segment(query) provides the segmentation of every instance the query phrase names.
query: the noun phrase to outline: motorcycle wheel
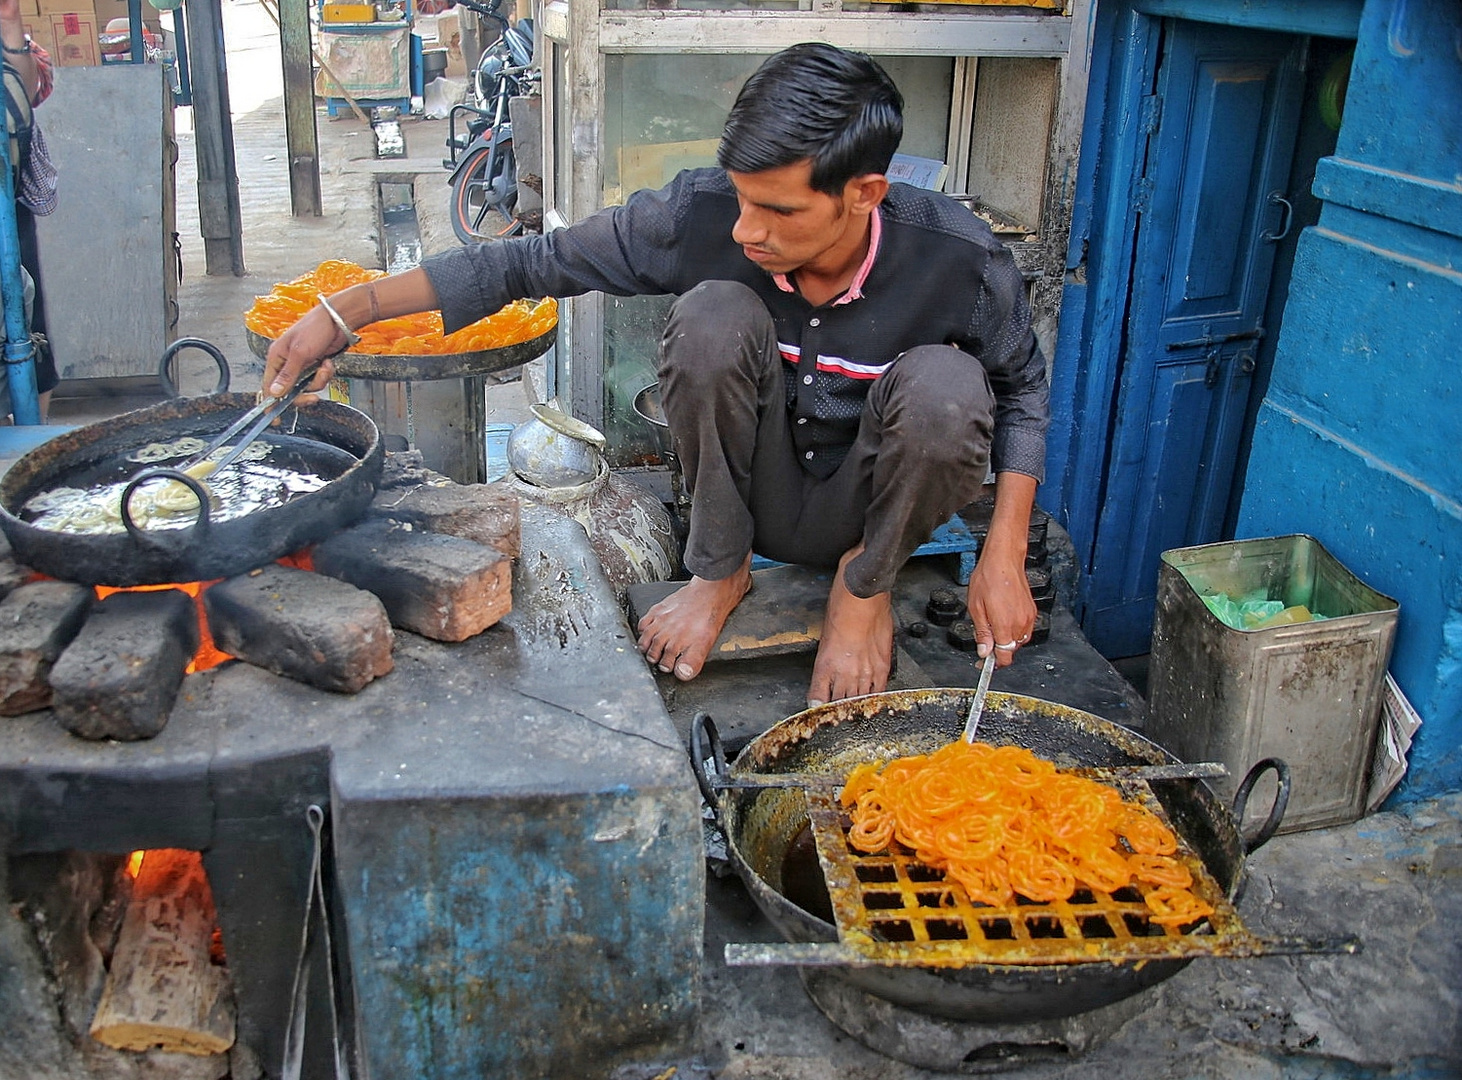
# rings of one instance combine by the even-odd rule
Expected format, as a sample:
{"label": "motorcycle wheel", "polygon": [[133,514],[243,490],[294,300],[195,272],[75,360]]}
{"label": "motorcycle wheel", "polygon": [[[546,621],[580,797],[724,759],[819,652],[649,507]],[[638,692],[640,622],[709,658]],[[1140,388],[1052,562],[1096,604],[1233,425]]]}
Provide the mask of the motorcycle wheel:
{"label": "motorcycle wheel", "polygon": [[454,232],[458,239],[465,243],[514,235],[522,231],[522,225],[512,213],[516,203],[516,170],[511,148],[510,144],[500,148],[493,175],[487,175],[491,157],[491,147],[483,146],[469,152],[452,181],[451,211],[450,216]]}

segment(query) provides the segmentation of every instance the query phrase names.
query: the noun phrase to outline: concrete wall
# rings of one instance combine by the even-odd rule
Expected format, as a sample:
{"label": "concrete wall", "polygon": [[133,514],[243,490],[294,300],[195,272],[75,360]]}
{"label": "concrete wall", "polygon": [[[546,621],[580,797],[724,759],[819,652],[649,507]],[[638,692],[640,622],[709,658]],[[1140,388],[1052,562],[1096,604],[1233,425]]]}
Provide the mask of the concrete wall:
{"label": "concrete wall", "polygon": [[1409,776],[1396,798],[1405,801],[1462,788],[1462,398],[1456,362],[1462,328],[1462,12],[1456,4],[1367,0],[1335,155],[1321,162],[1313,190],[1325,203],[1319,223],[1301,238],[1271,382],[1258,416],[1238,526],[1239,538],[1308,531],[1367,584],[1400,600],[1401,616],[1391,671],[1425,721],[1412,750]]}

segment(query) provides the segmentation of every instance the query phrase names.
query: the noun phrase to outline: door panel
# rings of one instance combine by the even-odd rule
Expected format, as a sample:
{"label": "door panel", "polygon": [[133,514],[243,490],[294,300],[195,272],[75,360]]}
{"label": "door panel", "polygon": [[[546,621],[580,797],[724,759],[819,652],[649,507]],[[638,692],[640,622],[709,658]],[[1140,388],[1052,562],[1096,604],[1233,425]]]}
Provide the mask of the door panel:
{"label": "door panel", "polygon": [[1084,624],[1088,637],[1109,657],[1146,652],[1151,631],[1159,556],[1164,550],[1218,540],[1234,470],[1273,260],[1274,244],[1264,237],[1270,194],[1285,191],[1299,116],[1304,40],[1291,36],[1170,20],[1166,25],[1157,85],[1159,123],[1149,138],[1144,175],[1135,186],[1140,212],[1105,502],[1099,514]]}

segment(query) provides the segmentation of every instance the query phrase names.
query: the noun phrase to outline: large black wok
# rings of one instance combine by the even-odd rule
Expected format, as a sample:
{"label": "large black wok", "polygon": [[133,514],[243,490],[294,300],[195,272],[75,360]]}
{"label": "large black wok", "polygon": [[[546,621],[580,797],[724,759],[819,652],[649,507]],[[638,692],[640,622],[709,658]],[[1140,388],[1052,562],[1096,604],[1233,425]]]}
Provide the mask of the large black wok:
{"label": "large black wok", "polygon": [[[1067,965],[973,965],[962,967],[851,967],[831,969],[866,993],[933,1016],[985,1024],[1012,1024],[1068,1017],[1121,1000],[1175,974],[1190,961],[1176,958],[1142,964],[1078,963]],[[749,743],[726,772],[732,781],[740,774],[815,773],[846,774],[855,764],[934,750],[960,737],[973,691],[962,689],[897,691],[828,704],[789,717]],[[807,799],[801,787],[724,789],[711,797],[727,839],[730,859],[762,912],[790,942],[836,942],[836,926],[808,910],[806,881],[784,880],[784,869],[797,863],[792,848],[806,844]],[[978,733],[982,742],[1019,744],[1064,766],[1170,765],[1178,762],[1159,746],[1126,729],[1080,710],[1036,699],[992,692],[987,698]],[[1241,888],[1244,856],[1272,836],[1283,808],[1279,804],[1256,835],[1245,841],[1234,824],[1239,818],[1200,781],[1152,781],[1152,787],[1173,822],[1232,901]],[[706,790],[721,786],[704,775],[705,746],[692,745],[698,773]],[[698,721],[692,744],[706,742],[704,721]],[[1259,766],[1239,789],[1246,800]],[[1286,773],[1281,763],[1263,762]],[[788,897],[801,894],[803,907]]]}
{"label": "large black wok", "polygon": [[35,494],[61,486],[86,487],[101,478],[114,479],[118,467],[140,472],[142,465],[124,465],[126,456],[149,444],[191,436],[209,440],[256,402],[253,395],[218,393],[206,397],[172,400],[72,430],[49,441],[19,459],[0,481],[0,524],[19,561],[47,575],[84,584],[123,586],[204,580],[230,576],[252,569],[321,539],[360,518],[372,499],[385,458],[377,425],[357,409],[325,400],[287,413],[265,436],[292,468],[317,473],[328,481],[325,486],[284,503],[225,520],[205,516],[187,529],[143,529],[88,535],[38,528],[20,519],[21,508]]}

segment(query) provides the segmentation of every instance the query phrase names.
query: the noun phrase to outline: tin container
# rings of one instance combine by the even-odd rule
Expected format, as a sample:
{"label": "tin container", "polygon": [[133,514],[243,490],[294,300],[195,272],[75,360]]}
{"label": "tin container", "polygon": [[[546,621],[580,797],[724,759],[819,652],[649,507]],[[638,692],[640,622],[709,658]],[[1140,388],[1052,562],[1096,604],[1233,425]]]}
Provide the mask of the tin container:
{"label": "tin container", "polygon": [[[1298,534],[1175,549],[1162,553],[1149,672],[1149,718],[1144,733],[1183,761],[1220,761],[1229,766],[1231,779],[1213,784],[1228,798],[1235,781],[1260,759],[1277,756],[1290,764],[1294,784],[1283,831],[1297,831],[1351,822],[1363,815],[1387,669],[1400,606],[1355,577],[1312,537]],[[1323,619],[1253,630],[1233,629],[1214,615],[1201,597],[1212,592],[1238,598],[1260,594],[1289,606],[1302,605]],[[1267,792],[1258,792],[1255,805],[1266,805]]]}

